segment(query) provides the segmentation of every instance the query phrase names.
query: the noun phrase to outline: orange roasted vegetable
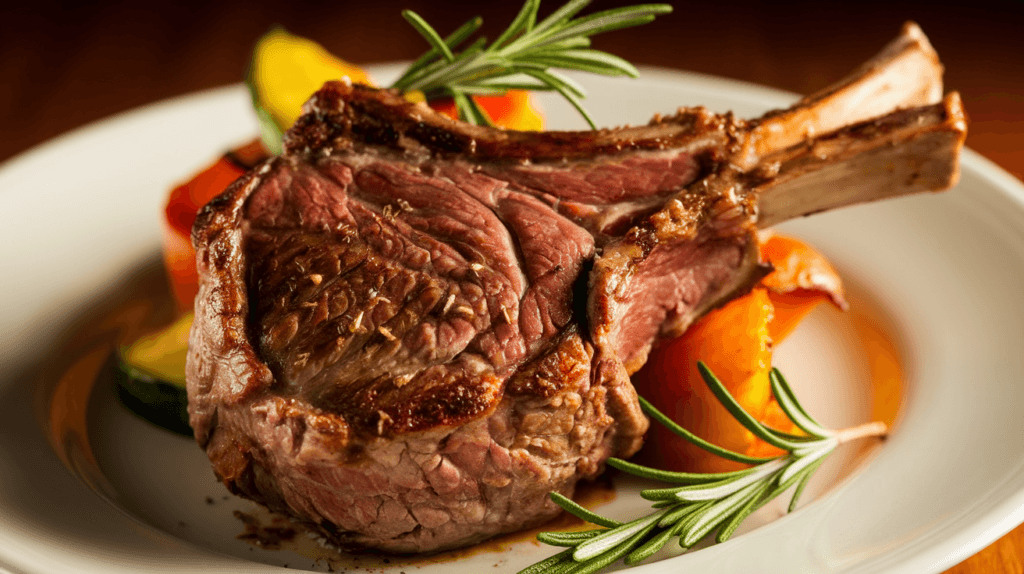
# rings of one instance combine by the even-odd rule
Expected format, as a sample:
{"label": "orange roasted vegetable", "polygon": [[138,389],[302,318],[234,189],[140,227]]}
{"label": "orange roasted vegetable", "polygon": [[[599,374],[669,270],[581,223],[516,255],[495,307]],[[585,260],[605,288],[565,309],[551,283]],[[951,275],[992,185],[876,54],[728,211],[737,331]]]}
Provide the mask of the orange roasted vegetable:
{"label": "orange roasted vegetable", "polygon": [[[474,100],[487,114],[495,125],[507,129],[522,131],[538,131],[543,129],[544,121],[539,111],[531,104],[529,92],[521,90],[511,90],[500,96],[473,96]],[[431,107],[453,119],[457,119],[457,111],[452,98],[442,98],[428,102]]]}
{"label": "orange roasted vegetable", "polygon": [[769,297],[774,307],[775,315],[770,325],[770,332],[775,343],[779,342],[811,311],[820,303],[830,301],[841,309],[847,309],[841,279],[826,258],[806,244],[796,239],[770,233],[761,238],[760,251],[761,259],[772,264],[774,271],[762,279],[761,284],[769,290]]}
{"label": "orange roasted vegetable", "polygon": [[[662,344],[650,355],[647,364],[632,377],[639,393],[683,426],[705,439],[732,450],[755,456],[774,456],[781,452],[753,436],[722,407],[707,388],[695,367],[698,360],[707,364],[745,409],[764,423],[783,431],[797,432],[772,398],[768,376],[771,368],[772,347],[790,333],[799,321],[821,302],[830,300],[841,308],[845,307],[841,281],[825,258],[799,240],[773,234],[762,240],[761,258],[775,267],[751,292],[705,315],[680,337]],[[643,463],[659,468],[705,472],[734,470],[744,466],[714,456],[671,433],[658,424],[649,433],[647,443],[639,456]]]}
{"label": "orange roasted vegetable", "polygon": [[[679,424],[710,442],[743,453],[750,452],[759,441],[729,414],[703,383],[696,366],[702,360],[718,377],[734,397],[755,417],[762,418],[771,399],[768,377],[771,367],[771,340],[768,327],[773,311],[766,289],[756,288],[749,293],[706,315],[689,328],[682,336],[663,344],[651,354],[646,365],[632,377],[638,393]],[[640,455],[642,462],[658,468],[699,472],[721,472],[744,467],[710,454],[673,434],[660,425],[652,425],[644,448]]]}
{"label": "orange roasted vegetable", "polygon": [[190,240],[191,229],[199,209],[249,169],[268,155],[259,140],[255,140],[226,154],[188,181],[172,190],[165,208],[163,224],[163,258],[171,288],[179,312],[184,313],[192,310],[194,298],[198,291],[198,279],[195,263],[195,253]]}

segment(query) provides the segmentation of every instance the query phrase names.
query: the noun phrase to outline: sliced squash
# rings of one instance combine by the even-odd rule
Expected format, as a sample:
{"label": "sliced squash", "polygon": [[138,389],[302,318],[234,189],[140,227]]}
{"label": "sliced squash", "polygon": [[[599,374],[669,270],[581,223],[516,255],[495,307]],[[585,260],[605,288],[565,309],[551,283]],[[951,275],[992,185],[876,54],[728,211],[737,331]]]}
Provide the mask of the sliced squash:
{"label": "sliced squash", "polygon": [[188,313],[164,329],[142,338],[127,346],[119,348],[115,354],[115,379],[119,398],[125,406],[144,419],[161,427],[186,436],[192,435],[187,412],[187,395],[185,387],[185,365],[189,333],[193,318],[192,313]]}
{"label": "sliced squash", "polygon": [[346,76],[354,83],[374,84],[368,74],[361,68],[334,56],[316,42],[292,34],[280,27],[275,27],[259,39],[254,49],[247,80],[264,135],[264,142],[273,154],[280,153],[280,134],[291,126],[301,114],[302,105],[328,80],[339,80]]}

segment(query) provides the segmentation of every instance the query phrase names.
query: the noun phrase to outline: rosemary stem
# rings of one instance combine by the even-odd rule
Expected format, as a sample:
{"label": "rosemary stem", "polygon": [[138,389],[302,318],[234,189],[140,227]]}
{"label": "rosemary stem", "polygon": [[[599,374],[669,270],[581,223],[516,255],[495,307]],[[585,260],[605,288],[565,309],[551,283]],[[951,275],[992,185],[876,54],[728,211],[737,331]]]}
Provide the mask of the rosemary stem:
{"label": "rosemary stem", "polygon": [[472,95],[502,93],[510,89],[522,89],[556,91],[568,100],[595,130],[594,123],[580,102],[586,96],[575,83],[555,72],[554,68],[582,71],[612,76],[638,76],[635,67],[622,59],[607,53],[589,48],[591,35],[651,22],[657,15],[672,12],[671,6],[664,4],[621,7],[573,19],[592,0],[571,0],[538,24],[536,18],[540,0],[527,0],[511,25],[490,46],[482,36],[458,53],[453,49],[468,39],[480,27],[480,18],[472,19],[445,38],[413,11],[405,10],[402,15],[430,45],[430,50],[415,62],[391,87],[404,91],[419,90],[429,99],[441,95],[450,95],[456,99],[456,108],[461,119],[474,124],[490,124],[473,104]]}
{"label": "rosemary stem", "polygon": [[592,513],[561,495],[551,494],[552,500],[574,515],[604,527],[581,533],[542,533],[537,539],[550,545],[571,547],[566,551],[519,574],[539,573],[550,564],[558,563],[562,569],[550,570],[551,574],[575,572],[591,574],[624,557],[628,567],[650,558],[673,537],[677,537],[684,552],[717,529],[716,541],[724,542],[748,516],[795,485],[788,509],[793,511],[810,477],[839,445],[863,438],[887,436],[888,426],[880,420],[835,432],[822,426],[805,411],[780,372],[773,370],[771,378],[772,392],[787,419],[807,434],[790,434],[763,424],[746,411],[703,363],[697,362],[698,369],[713,394],[737,421],[753,435],[785,451],[777,456],[761,459],[730,451],[707,442],[675,423],[643,398],[639,399],[644,412],[675,434],[720,457],[739,462],[756,462],[757,466],[741,471],[710,474],[664,472],[612,458],[609,465],[635,475],[682,486],[642,490],[640,496],[653,502],[651,514],[622,524]]}
{"label": "rosemary stem", "polygon": [[883,422],[879,421],[875,421],[835,432],[834,438],[841,444],[862,438],[873,437],[879,437],[884,438],[888,432],[888,426]]}

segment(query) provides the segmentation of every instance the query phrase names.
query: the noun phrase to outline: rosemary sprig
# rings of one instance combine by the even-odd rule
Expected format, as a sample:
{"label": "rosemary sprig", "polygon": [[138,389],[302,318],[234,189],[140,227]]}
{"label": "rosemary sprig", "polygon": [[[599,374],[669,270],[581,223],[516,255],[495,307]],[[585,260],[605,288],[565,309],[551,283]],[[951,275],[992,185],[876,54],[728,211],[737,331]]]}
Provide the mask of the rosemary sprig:
{"label": "rosemary sprig", "polygon": [[442,95],[452,97],[462,119],[467,122],[490,125],[490,120],[469,96],[501,94],[511,89],[556,91],[569,101],[595,130],[595,124],[580,102],[587,96],[582,87],[554,69],[582,71],[612,76],[638,77],[637,69],[622,58],[590,48],[590,37],[599,33],[648,23],[658,15],[672,12],[668,4],[648,4],[612,9],[573,19],[591,0],[572,0],[538,23],[536,18],[541,0],[527,0],[509,27],[489,47],[481,37],[457,54],[454,50],[471,36],[481,25],[480,18],[471,19],[446,38],[442,38],[427,22],[410,9],[402,12],[404,18],[430,43],[431,49],[411,65],[391,87],[405,91],[422,91],[428,100]]}
{"label": "rosemary sprig", "polygon": [[789,508],[793,510],[810,477],[838,445],[859,438],[885,435],[885,423],[875,422],[842,431],[825,429],[803,409],[786,380],[776,368],[770,372],[771,389],[781,409],[805,435],[795,435],[764,426],[742,408],[713,373],[702,363],[698,363],[698,370],[711,391],[736,420],[757,437],[785,451],[782,455],[772,458],[757,458],[727,450],[702,440],[672,421],[641,397],[641,406],[649,416],[678,435],[712,453],[730,460],[752,464],[752,468],[724,473],[688,473],[657,470],[616,458],[608,459],[608,465],[630,474],[677,485],[666,488],[643,490],[640,496],[653,502],[651,514],[623,523],[599,515],[558,494],[551,494],[552,500],[568,512],[601,528],[580,532],[543,532],[536,537],[543,543],[568,549],[523,570],[518,574],[555,573],[594,573],[622,558],[627,566],[647,560],[675,538],[684,551],[717,530],[716,542],[726,541],[749,515],[795,485]]}

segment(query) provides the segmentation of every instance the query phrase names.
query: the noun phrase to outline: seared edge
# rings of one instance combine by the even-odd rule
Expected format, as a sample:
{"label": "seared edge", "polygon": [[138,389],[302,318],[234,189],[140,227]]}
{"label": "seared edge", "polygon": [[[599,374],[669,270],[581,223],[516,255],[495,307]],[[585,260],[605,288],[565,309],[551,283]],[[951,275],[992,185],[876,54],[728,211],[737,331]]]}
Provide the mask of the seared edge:
{"label": "seared edge", "polygon": [[285,137],[286,154],[314,154],[323,149],[335,153],[361,144],[378,145],[418,154],[460,154],[474,161],[539,162],[576,160],[597,161],[604,155],[617,155],[623,152],[673,150],[691,144],[694,134],[708,132],[724,118],[728,124],[740,125],[730,114],[719,116],[709,113],[704,107],[682,108],[672,116],[655,116],[648,125],[586,131],[547,131],[543,132],[503,130],[454,121],[421,103],[409,103],[397,92],[334,80],[325,84],[306,104],[303,115]]}

